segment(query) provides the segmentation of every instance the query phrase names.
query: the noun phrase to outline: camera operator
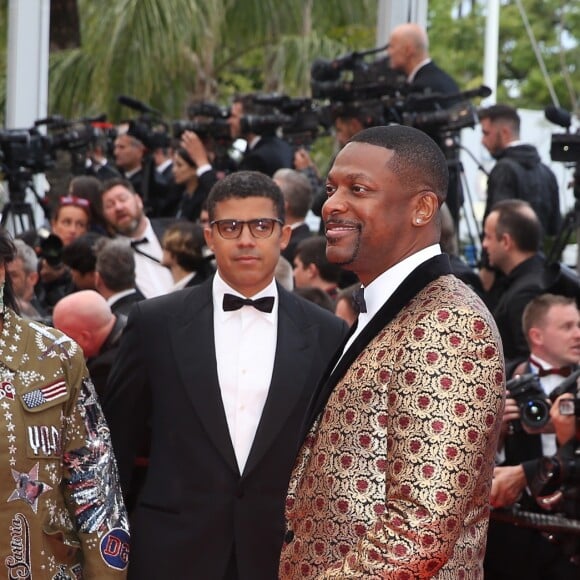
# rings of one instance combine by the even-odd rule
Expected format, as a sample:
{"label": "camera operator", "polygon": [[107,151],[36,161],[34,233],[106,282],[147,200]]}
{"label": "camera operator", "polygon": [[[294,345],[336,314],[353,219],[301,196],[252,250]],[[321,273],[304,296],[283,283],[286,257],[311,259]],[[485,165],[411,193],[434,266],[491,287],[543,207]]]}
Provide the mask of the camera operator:
{"label": "camera operator", "polygon": [[[503,428],[497,456],[504,461],[494,471],[490,501],[493,508],[509,507],[518,501],[526,510],[538,511],[537,504],[526,490],[540,468],[542,456],[552,456],[556,450],[556,437],[553,433],[553,425],[548,421],[549,409],[548,395],[576,368],[580,357],[580,314],[573,298],[543,293],[529,302],[524,311],[522,325],[530,350],[530,357],[515,369],[514,376],[530,377],[533,387],[508,391],[503,418]],[[518,578],[555,580],[577,578],[578,569],[569,563],[558,545],[550,543],[539,530],[518,527],[511,523],[494,520],[492,512],[484,567],[486,578],[497,580]],[[538,428],[532,427],[536,421]]]}
{"label": "camera operator", "polygon": [[248,121],[253,116],[267,115],[271,113],[271,108],[255,103],[255,94],[247,94],[236,97],[233,101],[228,120],[232,139],[243,138],[247,143],[247,148],[238,167],[239,170],[252,170],[261,172],[271,177],[278,168],[293,168],[293,151],[291,146],[285,141],[277,136],[274,129],[265,130],[259,134],[252,132],[251,125]]}
{"label": "camera operator", "polygon": [[494,204],[503,199],[521,199],[529,202],[540,219],[544,235],[555,236],[560,228],[561,220],[558,183],[551,169],[541,161],[537,149],[533,145],[524,143],[520,139],[520,117],[515,109],[508,105],[498,104],[478,111],[483,136],[482,143],[496,161],[489,175],[487,187],[487,199],[484,218],[489,214]]}
{"label": "camera operator", "polygon": [[[389,58],[390,67],[405,74],[407,86],[404,91],[407,95],[422,94],[430,94],[451,95],[459,92],[458,86],[454,79],[431,59],[429,53],[429,42],[427,33],[422,27],[414,23],[406,23],[395,27],[390,36],[387,50]],[[438,132],[422,129],[440,145],[447,158],[456,162],[449,164],[449,181],[447,202],[455,224],[459,223],[459,212],[463,202],[463,196],[459,173],[459,160],[458,151],[449,151],[444,141]],[[456,103],[452,98],[439,101],[430,99],[423,104],[416,103],[416,108],[428,106],[430,110],[437,108],[447,108]]]}

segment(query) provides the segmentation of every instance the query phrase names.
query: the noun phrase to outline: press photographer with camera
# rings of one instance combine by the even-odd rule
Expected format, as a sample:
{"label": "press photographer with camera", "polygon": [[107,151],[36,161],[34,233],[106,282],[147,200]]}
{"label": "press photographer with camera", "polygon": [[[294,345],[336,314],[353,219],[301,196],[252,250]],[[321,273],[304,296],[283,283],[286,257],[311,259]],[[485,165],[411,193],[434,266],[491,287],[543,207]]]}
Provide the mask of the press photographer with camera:
{"label": "press photographer with camera", "polygon": [[238,95],[233,101],[228,119],[232,139],[243,138],[248,144],[238,168],[240,170],[251,170],[258,171],[272,177],[276,170],[282,168],[292,168],[294,155],[291,145],[276,135],[276,127],[265,123],[253,123],[254,119],[264,120],[272,112],[272,107],[257,103],[255,94]]}
{"label": "press photographer with camera", "polygon": [[[550,294],[542,294],[530,301],[524,310],[522,325],[530,350],[530,358],[517,367],[506,385],[508,389],[498,452],[499,466],[495,468],[490,500],[493,509],[505,508],[517,503],[529,511],[541,511],[527,489],[540,469],[543,457],[550,457],[556,453],[556,436],[550,418],[549,396],[578,366],[580,359],[580,313],[573,298]],[[549,542],[540,530],[519,527],[511,523],[494,519],[493,511],[489,529],[485,565],[486,579],[541,578],[555,580],[577,578],[578,569],[569,563],[558,545]]]}
{"label": "press photographer with camera", "polygon": [[202,140],[194,131],[184,131],[181,137],[180,145],[175,151],[173,159],[173,174],[177,195],[177,207],[174,216],[186,219],[193,222],[199,218],[202,206],[211,188],[218,180],[217,174],[210,162],[209,155]]}

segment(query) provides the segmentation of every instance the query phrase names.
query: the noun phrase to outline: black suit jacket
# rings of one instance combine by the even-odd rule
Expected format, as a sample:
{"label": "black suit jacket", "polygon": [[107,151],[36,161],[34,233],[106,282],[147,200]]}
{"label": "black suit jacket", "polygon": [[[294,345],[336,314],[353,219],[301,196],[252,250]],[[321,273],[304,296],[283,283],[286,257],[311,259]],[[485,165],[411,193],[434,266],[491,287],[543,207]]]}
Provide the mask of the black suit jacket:
{"label": "black suit jacket", "polygon": [[127,295],[114,302],[111,307],[111,311],[116,315],[123,315],[127,316],[132,306],[136,303],[141,301],[145,299],[144,295],[135,287],[133,293]]}
{"label": "black suit jacket", "polygon": [[283,514],[288,482],[298,446],[300,426],[312,392],[328,361],[347,332],[346,325],[333,315],[279,287],[278,329],[276,355],[271,385],[260,423],[243,474],[239,472],[221,398],[214,347],[212,284],[211,279],[205,284],[137,304],[130,314],[118,357],[111,373],[104,408],[110,427],[122,484],[127,489],[136,449],[146,424],[150,419],[152,432],[150,462],[146,481],[133,515],[130,577],[142,579],[222,579],[234,548],[239,579],[272,580],[277,577],[278,561],[284,533]]}
{"label": "black suit jacket", "polygon": [[275,136],[262,136],[258,142],[253,148],[246,151],[239,166],[239,170],[250,170],[262,172],[272,177],[276,170],[283,168],[293,168],[293,151],[291,146],[285,141]]}
{"label": "black suit jacket", "polygon": [[508,374],[512,371],[514,365],[526,359],[529,354],[529,348],[522,327],[522,317],[525,306],[534,298],[546,290],[545,271],[545,259],[537,253],[520,264],[500,281],[499,297],[493,307],[492,312],[501,335]]}
{"label": "black suit jacket", "polygon": [[292,266],[295,257],[297,248],[299,244],[302,240],[306,239],[312,235],[312,233],[306,223],[304,223],[292,230],[291,235],[289,242],[287,246],[282,252],[282,256],[287,259]]}

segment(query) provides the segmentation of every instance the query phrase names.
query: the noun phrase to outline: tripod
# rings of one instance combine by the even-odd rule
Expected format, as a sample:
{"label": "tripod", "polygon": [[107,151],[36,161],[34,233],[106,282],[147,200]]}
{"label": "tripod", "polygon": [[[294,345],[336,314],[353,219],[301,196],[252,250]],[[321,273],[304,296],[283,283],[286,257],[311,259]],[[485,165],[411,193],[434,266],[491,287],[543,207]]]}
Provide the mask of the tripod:
{"label": "tripod", "polygon": [[36,229],[34,214],[32,206],[26,200],[26,191],[31,190],[47,218],[48,214],[46,209],[32,182],[32,174],[26,171],[20,169],[14,172],[8,172],[7,179],[9,191],[9,200],[4,206],[0,222],[0,226],[9,230],[15,236],[26,231]]}
{"label": "tripod", "polygon": [[[477,248],[481,238],[470,188],[468,183],[463,164],[459,157],[459,149],[466,149],[460,145],[460,134],[456,131],[446,131],[441,133],[440,137],[440,141],[449,171],[449,186],[448,197],[453,197],[457,205],[454,217],[457,241],[459,241],[459,213],[462,206],[467,202],[469,206],[471,221],[466,216],[465,223],[470,244],[474,249],[473,256],[469,256],[468,261],[470,266],[475,266],[477,262]],[[475,229],[474,233],[472,229],[472,223]]]}

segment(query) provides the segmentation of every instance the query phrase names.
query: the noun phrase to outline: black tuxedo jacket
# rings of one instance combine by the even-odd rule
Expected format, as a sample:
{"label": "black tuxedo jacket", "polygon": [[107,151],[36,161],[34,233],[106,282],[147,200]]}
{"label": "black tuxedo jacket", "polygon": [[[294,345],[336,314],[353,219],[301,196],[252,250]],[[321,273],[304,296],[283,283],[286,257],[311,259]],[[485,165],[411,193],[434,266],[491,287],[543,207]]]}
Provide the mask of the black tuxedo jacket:
{"label": "black tuxedo jacket", "polygon": [[250,170],[262,172],[272,177],[276,170],[283,168],[293,168],[293,151],[291,146],[285,141],[275,136],[262,136],[255,147],[246,151],[239,166],[239,170]]}
{"label": "black tuxedo jacket", "polygon": [[204,284],[137,304],[131,312],[118,355],[110,376],[104,408],[109,424],[123,487],[128,489],[135,453],[147,421],[151,423],[151,452],[147,478],[133,515],[130,577],[141,579],[222,579],[234,549],[239,579],[274,580],[277,576],[279,555],[284,533],[283,514],[288,482],[299,443],[299,432],[311,394],[327,363],[347,332],[346,325],[335,316],[279,287],[278,334],[272,382],[254,442],[243,473],[239,472],[222,402],[218,380],[213,331],[212,280]]}

